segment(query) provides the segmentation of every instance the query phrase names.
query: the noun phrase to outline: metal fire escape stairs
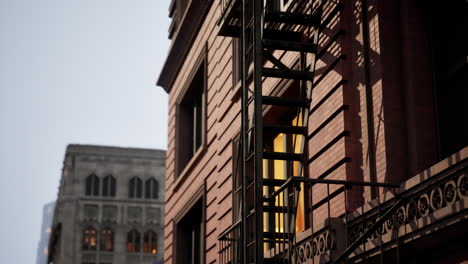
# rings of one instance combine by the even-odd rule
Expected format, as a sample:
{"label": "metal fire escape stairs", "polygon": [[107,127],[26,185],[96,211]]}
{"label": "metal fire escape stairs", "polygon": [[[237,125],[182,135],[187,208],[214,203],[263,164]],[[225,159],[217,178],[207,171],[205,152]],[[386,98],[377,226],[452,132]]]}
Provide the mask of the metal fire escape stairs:
{"label": "metal fire escape stairs", "polygon": [[[315,56],[317,49],[319,24],[321,20],[323,1],[317,1],[308,7],[283,10],[279,9],[279,2],[269,1],[254,1],[242,0],[241,5],[241,26],[242,94],[242,115],[241,140],[242,144],[243,206],[247,210],[242,210],[242,238],[243,250],[241,263],[284,263],[291,260],[292,253],[291,249],[294,238],[295,210],[298,199],[299,184],[291,189],[291,193],[279,204],[265,199],[264,189],[277,187],[286,181],[264,179],[264,160],[278,160],[288,162],[300,162],[299,168],[302,170],[307,159],[304,149],[307,130],[308,113],[310,104],[315,66]],[[264,133],[281,133],[293,135],[302,135],[300,151],[295,151],[295,147],[285,152],[266,151],[264,140]],[[263,83],[267,78],[275,78],[298,81],[300,86],[297,97],[282,97],[266,95]],[[281,106],[297,113],[301,119],[300,126],[264,124],[264,108]],[[294,68],[275,56],[286,52],[298,52],[300,59]],[[266,228],[265,218],[282,217],[283,227],[280,231],[274,225]],[[267,248],[280,247],[282,254],[266,256]],[[300,176],[287,173],[286,177]]]}
{"label": "metal fire escape stairs", "polygon": [[[228,18],[231,21],[223,35],[240,38],[241,66],[241,120],[242,206],[240,223],[239,256],[235,256],[235,264],[293,263],[296,218],[300,181],[292,185],[286,186],[292,177],[304,178],[303,174],[307,165],[307,153],[305,147],[307,141],[309,109],[312,96],[317,49],[320,31],[338,11],[333,11],[322,19],[325,0],[299,1],[289,1],[300,3],[286,10],[279,10],[279,1],[271,0],[260,1],[250,0],[227,1],[235,4],[234,18]],[[284,180],[264,178],[264,160],[275,160],[300,163],[298,176],[289,171]],[[286,152],[276,152],[266,149],[264,142],[265,133],[273,134],[279,133],[302,136],[297,149],[295,145]],[[297,125],[286,125],[266,124],[264,117],[264,110],[273,107],[280,107],[297,113],[301,120]],[[265,94],[266,88],[262,83],[271,78],[281,79],[285,81],[295,81],[300,84],[296,96],[273,96]],[[393,216],[400,203],[396,203],[376,223],[353,243],[336,259],[335,264],[345,261],[365,239],[375,232],[383,222]],[[275,226],[265,227],[265,218],[277,217],[281,213],[284,218],[284,228],[279,232]],[[288,194],[281,205],[271,201],[271,190],[275,192],[280,189],[288,189]],[[298,52],[298,61],[294,64],[282,61],[285,52]],[[268,253],[268,249],[279,253],[275,254]]]}

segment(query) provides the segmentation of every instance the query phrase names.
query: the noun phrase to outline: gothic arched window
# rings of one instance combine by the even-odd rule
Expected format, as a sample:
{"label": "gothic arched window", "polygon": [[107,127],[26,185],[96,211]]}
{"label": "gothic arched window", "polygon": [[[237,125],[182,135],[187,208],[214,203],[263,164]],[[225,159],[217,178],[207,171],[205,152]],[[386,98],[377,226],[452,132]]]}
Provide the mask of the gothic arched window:
{"label": "gothic arched window", "polygon": [[140,178],[136,177],[135,177],[131,179],[129,183],[129,198],[142,198],[142,182]]}
{"label": "gothic arched window", "polygon": [[145,198],[150,199],[157,199],[158,197],[158,182],[153,178],[149,179],[148,179],[145,184]]}
{"label": "gothic arched window", "polygon": [[83,250],[96,250],[97,244],[97,230],[92,227],[87,227],[83,232],[83,242],[82,246]]}
{"label": "gothic arched window", "polygon": [[140,233],[136,230],[134,229],[127,233],[127,252],[139,252],[140,250]]}
{"label": "gothic arched window", "polygon": [[100,239],[100,250],[105,251],[113,251],[114,235],[113,230],[109,228],[104,228],[106,229],[101,230]]}
{"label": "gothic arched window", "polygon": [[157,252],[157,236],[155,232],[151,230],[145,232],[144,237],[143,252],[147,253],[156,254]]}
{"label": "gothic arched window", "polygon": [[116,191],[116,182],[115,178],[111,175],[109,175],[105,177],[103,181],[103,186],[102,195],[105,197],[115,197]]}
{"label": "gothic arched window", "polygon": [[99,194],[99,184],[100,186],[99,178],[95,174],[91,174],[86,178],[85,195],[90,196],[98,196]]}

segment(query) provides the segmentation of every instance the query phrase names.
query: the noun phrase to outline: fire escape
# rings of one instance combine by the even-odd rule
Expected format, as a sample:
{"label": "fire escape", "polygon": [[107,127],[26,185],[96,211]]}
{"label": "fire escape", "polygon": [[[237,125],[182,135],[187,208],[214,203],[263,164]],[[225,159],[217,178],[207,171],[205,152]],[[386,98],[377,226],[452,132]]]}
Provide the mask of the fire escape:
{"label": "fire escape", "polygon": [[[308,123],[311,109],[310,104],[314,88],[315,64],[322,54],[318,48],[319,37],[322,31],[340,12],[343,7],[337,4],[325,14],[324,9],[327,0],[287,1],[221,0],[222,15],[219,24],[221,28],[220,35],[240,39],[241,81],[241,161],[240,218],[220,236],[220,262],[237,264],[264,263],[306,263],[304,255],[313,254],[312,263],[348,263],[349,256],[356,253],[369,237],[382,235],[382,226],[395,224],[396,211],[404,200],[393,198],[390,202],[381,205],[378,197],[378,210],[373,211],[368,217],[374,219],[373,223],[355,235],[353,240],[348,239],[349,228],[353,220],[348,218],[346,211],[349,193],[363,190],[365,188],[393,190],[394,195],[397,186],[383,183],[330,180],[323,177],[313,179],[306,176],[310,158],[307,153]],[[297,118],[294,124],[277,124],[266,121],[264,115],[265,111],[278,106],[285,111],[294,112]],[[296,235],[297,214],[300,206],[304,207],[304,213],[307,217],[313,243],[306,247]],[[271,150],[264,141],[265,135],[277,133],[289,135],[293,138],[292,146],[281,152]],[[292,81],[297,84],[294,92],[284,96],[272,95],[264,83],[272,79]],[[265,177],[264,160],[282,161],[289,165],[285,179],[274,179]],[[327,195],[321,199],[300,204],[300,194],[310,201],[314,198],[313,191],[317,186],[321,186]],[[331,217],[334,199],[342,199],[344,206],[342,217]],[[325,215],[323,223],[327,227],[320,230],[314,230],[315,213]],[[296,54],[296,62],[286,61],[284,53]],[[392,247],[398,251],[398,242]],[[326,256],[319,253],[330,252]],[[328,208],[318,212],[320,208]]]}

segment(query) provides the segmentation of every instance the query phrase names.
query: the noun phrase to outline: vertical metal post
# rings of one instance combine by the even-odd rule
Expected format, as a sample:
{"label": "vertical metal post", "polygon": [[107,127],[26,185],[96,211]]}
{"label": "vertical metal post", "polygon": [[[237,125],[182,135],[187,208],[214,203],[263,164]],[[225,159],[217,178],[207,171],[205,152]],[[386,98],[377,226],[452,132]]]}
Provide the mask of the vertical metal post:
{"label": "vertical metal post", "polygon": [[[399,239],[398,235],[399,231],[399,225],[398,225],[396,212],[399,210],[397,208],[393,218],[395,232],[396,240],[396,255],[397,260],[396,263],[399,264]],[[397,203],[396,188],[393,188],[394,201],[394,205]]]}
{"label": "vertical metal post", "polygon": [[254,141],[255,163],[254,167],[255,171],[255,234],[256,253],[255,258],[256,264],[263,264],[263,200],[263,188],[263,166],[262,162],[263,158],[263,129],[262,98],[262,57],[263,49],[262,45],[263,25],[263,1],[254,0],[253,7],[253,44],[254,52],[253,56],[254,70],[253,79],[254,77]]}
{"label": "vertical metal post", "polygon": [[240,225],[240,256],[240,263],[244,264],[248,263],[246,254],[247,236],[246,224],[247,208],[247,195],[246,191],[247,183],[247,165],[246,161],[248,154],[248,148],[246,132],[248,128],[248,108],[246,108],[248,101],[248,91],[246,84],[247,69],[245,55],[246,36],[245,31],[246,19],[245,8],[246,0],[240,0],[241,2],[241,45],[241,62],[242,66],[241,79],[241,89],[242,93],[241,102],[241,129],[242,159],[242,175],[241,179],[242,183],[242,202],[241,211],[242,221]]}
{"label": "vertical metal post", "polygon": [[[379,238],[380,256],[380,264],[383,264],[383,250],[382,239],[383,227],[381,227],[380,231],[378,228],[377,230]],[[381,217],[381,208],[380,193],[380,189],[377,187],[376,186],[377,191],[378,207],[378,215],[377,222]]]}
{"label": "vertical metal post", "polygon": [[[347,208],[347,190],[348,186],[346,185],[344,185],[344,200],[345,212],[344,217],[345,217],[344,221],[345,227],[345,236],[344,234],[345,240],[345,248],[348,248],[348,225]],[[347,264],[348,262],[348,258],[346,258],[345,263]]]}

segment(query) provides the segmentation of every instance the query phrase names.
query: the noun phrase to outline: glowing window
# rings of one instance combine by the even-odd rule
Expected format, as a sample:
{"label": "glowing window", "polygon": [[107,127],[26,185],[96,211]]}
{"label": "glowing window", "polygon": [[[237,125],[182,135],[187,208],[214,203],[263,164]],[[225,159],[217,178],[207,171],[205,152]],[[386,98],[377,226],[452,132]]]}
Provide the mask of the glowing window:
{"label": "glowing window", "polygon": [[140,252],[140,233],[135,229],[128,232],[127,237],[127,252]]}
{"label": "glowing window", "polygon": [[143,248],[143,252],[147,253],[156,254],[157,252],[157,237],[156,233],[150,230],[144,234],[144,241]]}
{"label": "glowing window", "polygon": [[113,236],[114,238],[113,230],[109,228],[104,228],[106,229],[101,230],[100,244],[100,250],[107,251],[113,251],[113,245],[114,241]]}
{"label": "glowing window", "polygon": [[97,244],[97,231],[93,227],[89,227],[83,231],[83,250],[96,250]]}

